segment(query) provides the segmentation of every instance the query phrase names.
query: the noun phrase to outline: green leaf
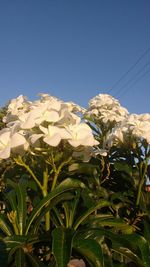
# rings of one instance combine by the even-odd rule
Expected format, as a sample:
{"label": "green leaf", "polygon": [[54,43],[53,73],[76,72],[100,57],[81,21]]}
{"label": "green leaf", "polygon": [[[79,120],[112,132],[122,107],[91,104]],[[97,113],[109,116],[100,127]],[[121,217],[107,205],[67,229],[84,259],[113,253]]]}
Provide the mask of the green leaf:
{"label": "green leaf", "polygon": [[[37,234],[41,221],[41,220],[44,216],[50,209],[55,207],[56,204],[62,202],[63,200],[63,202],[67,200],[71,200],[73,198],[73,194],[69,193],[71,192],[68,192],[64,193],[58,196],[53,199],[52,200],[50,203],[51,204],[43,209],[42,210],[36,219],[35,218],[33,230],[33,234]],[[57,218],[61,220],[60,215],[59,213],[59,218]],[[60,227],[60,224],[59,225]]]}
{"label": "green leaf", "polygon": [[75,232],[71,229],[63,228],[55,228],[52,233],[52,239],[53,237],[52,246],[52,251],[55,257],[57,265],[57,267],[66,267],[69,261],[71,256],[72,244],[72,240],[74,233]]}
{"label": "green leaf", "polygon": [[8,252],[7,252],[5,243],[2,241],[0,241],[0,266],[5,266],[3,267],[7,266],[8,258]]}
{"label": "green leaf", "polygon": [[124,172],[130,176],[131,178],[132,176],[132,170],[131,165],[130,167],[127,163],[123,162],[115,162],[114,165],[116,170],[121,171],[119,172]]}
{"label": "green leaf", "polygon": [[150,246],[150,226],[145,220],[144,223],[144,236],[147,241],[149,244]]}
{"label": "green leaf", "polygon": [[33,267],[45,267],[48,266],[38,260],[34,255],[27,253],[26,252],[26,257],[28,265],[26,266]]}
{"label": "green leaf", "polygon": [[8,249],[12,249],[18,247],[23,247],[27,245],[36,243],[39,241],[38,236],[33,236],[17,235],[13,235],[9,237],[5,237],[3,240],[3,241],[7,247]]}
{"label": "green leaf", "polygon": [[81,255],[87,260],[91,267],[102,267],[104,266],[103,261],[103,255],[101,247],[94,239],[76,239],[76,236],[73,240],[73,248]]}
{"label": "green leaf", "polygon": [[142,259],[141,261],[137,254],[133,252],[129,249],[124,247],[119,247],[121,246],[113,248],[112,249],[112,250],[118,253],[131,260],[135,263],[138,264],[139,267],[142,267],[143,266]]}
{"label": "green leaf", "polygon": [[[20,178],[19,184],[16,183],[10,180],[8,180],[8,184],[15,190],[7,196],[11,204],[12,208],[12,209],[17,211],[17,218],[19,230],[19,234],[22,235],[24,231],[26,223],[27,215],[27,210],[26,199],[27,193],[26,193],[28,182],[27,180],[22,178],[21,180]],[[16,198],[15,200],[14,192],[15,192]],[[17,199],[17,203],[16,201]]]}
{"label": "green leaf", "polygon": [[114,233],[109,230],[101,228],[92,228],[94,229],[89,229],[83,230],[77,233],[76,236],[78,239],[82,240],[90,238],[91,239],[101,243],[102,238],[106,237],[107,238],[111,241],[112,245],[111,246],[111,250],[123,255],[129,259],[130,259],[136,263],[140,267],[144,267],[142,266],[148,267],[148,265],[143,265],[143,258],[141,258],[140,251],[138,248],[138,243],[134,240],[132,240],[132,236],[136,234],[125,235],[121,235],[116,233]]}
{"label": "green leaf", "polygon": [[51,192],[43,199],[39,202],[39,204],[35,207],[30,216],[29,220],[27,224],[26,230],[26,234],[27,234],[34,220],[40,213],[43,207],[46,207],[44,206],[49,205],[51,200],[64,193],[65,192],[72,190],[74,190],[78,188],[85,188],[85,185],[81,182],[80,181],[75,179],[68,178],[65,180]]}
{"label": "green leaf", "polygon": [[82,214],[77,220],[74,225],[73,228],[76,230],[79,226],[81,224],[87,219],[89,215],[93,213],[95,211],[99,210],[101,208],[111,206],[111,203],[110,202],[105,200],[101,200],[97,205],[95,205]]}
{"label": "green leaf", "polygon": [[81,173],[82,175],[82,173],[88,175],[97,175],[97,171],[96,167],[98,167],[93,165],[94,164],[86,163],[74,163],[70,165],[69,168],[69,172]]}
{"label": "green leaf", "polygon": [[15,258],[15,265],[18,267],[25,267],[25,256],[24,252],[22,248],[20,248],[16,251]]}
{"label": "green leaf", "polygon": [[141,252],[142,257],[143,267],[149,267],[150,265],[150,248],[148,243],[144,237],[137,234],[134,234],[130,235],[125,235],[126,240],[128,240],[132,245],[136,244],[139,248]]}
{"label": "green leaf", "polygon": [[26,189],[22,184],[21,186],[19,183],[17,192],[18,198],[18,213],[19,219],[18,217],[18,222],[20,233],[20,235],[22,235],[24,231],[26,223],[27,216],[27,212],[26,197]]}
{"label": "green leaf", "polygon": [[9,202],[11,210],[16,211],[17,209],[17,203],[16,194],[15,190],[12,190],[6,194],[6,198]]}
{"label": "green leaf", "polygon": [[9,224],[9,222],[4,214],[0,214],[0,228],[7,236],[11,236],[13,233]]}
{"label": "green leaf", "polygon": [[117,228],[117,230],[122,230],[131,231],[131,233],[133,232],[133,228],[132,225],[128,225],[123,219],[117,218],[111,217],[113,218],[108,218],[107,214],[105,219],[104,215],[103,217],[99,217],[99,215],[93,215],[89,218],[88,225],[89,226],[91,226],[93,228],[101,227],[103,226],[107,226]]}

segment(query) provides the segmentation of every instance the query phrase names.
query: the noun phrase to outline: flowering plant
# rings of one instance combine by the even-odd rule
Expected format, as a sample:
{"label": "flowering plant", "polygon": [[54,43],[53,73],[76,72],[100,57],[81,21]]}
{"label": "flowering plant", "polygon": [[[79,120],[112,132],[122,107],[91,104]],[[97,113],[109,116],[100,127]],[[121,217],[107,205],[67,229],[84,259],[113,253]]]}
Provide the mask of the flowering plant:
{"label": "flowering plant", "polygon": [[130,114],[125,108],[121,106],[118,100],[107,94],[100,94],[89,101],[89,107],[85,109],[71,102],[66,102],[46,94],[40,94],[40,99],[32,102],[22,95],[12,100],[3,111],[0,134],[1,187],[2,194],[1,199],[2,207],[0,217],[0,226],[1,248],[3,252],[3,265],[10,266],[56,266],[60,267],[73,266],[93,266],[97,267],[114,266],[129,266],[127,262],[132,261],[138,266],[148,267],[150,263],[148,256],[149,250],[149,239],[147,235],[149,227],[149,215],[148,210],[149,200],[145,187],[145,183],[149,178],[150,136],[150,114]]}

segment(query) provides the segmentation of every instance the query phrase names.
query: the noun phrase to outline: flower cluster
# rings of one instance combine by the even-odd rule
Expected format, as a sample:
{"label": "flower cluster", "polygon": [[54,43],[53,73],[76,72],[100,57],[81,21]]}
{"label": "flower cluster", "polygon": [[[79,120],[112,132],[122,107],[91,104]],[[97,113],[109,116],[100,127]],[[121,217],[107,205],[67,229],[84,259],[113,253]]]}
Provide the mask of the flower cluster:
{"label": "flower cluster", "polygon": [[103,144],[103,148],[107,147],[111,147],[118,144],[118,141],[122,143],[130,136],[137,138],[141,140],[145,139],[149,145],[150,143],[150,114],[147,113],[139,115],[135,114],[129,114],[126,108],[122,107],[118,100],[110,95],[106,94],[100,94],[92,98],[89,102],[89,107],[85,113],[86,117],[92,119],[95,124],[99,125],[98,127],[104,126],[107,130],[106,136],[103,138],[104,142]]}
{"label": "flower cluster", "polygon": [[123,143],[127,136],[133,137],[137,138],[141,140],[145,139],[150,146],[150,114],[146,113],[144,114],[139,114],[141,115],[135,114],[131,114],[126,117],[122,122],[112,129],[111,133],[108,134],[107,139],[107,145],[108,143],[110,147],[111,146],[115,144],[118,144],[118,142],[122,142]]}
{"label": "flower cluster", "polygon": [[64,102],[54,97],[50,96],[46,94],[41,94],[40,99],[33,102],[29,102],[23,95],[11,100],[8,106],[7,113],[3,120],[6,124],[6,128],[0,131],[0,159],[5,159],[10,157],[11,153],[15,152],[24,153],[22,152],[37,146],[40,142],[40,146],[45,144],[52,147],[57,147],[61,141],[66,141],[72,148],[74,151],[77,148],[83,148],[87,150],[98,144],[98,142],[94,139],[91,128],[85,123],[81,121],[81,117],[78,113],[84,111],[81,107],[71,102]]}
{"label": "flower cluster", "polygon": [[125,108],[121,106],[118,100],[107,94],[100,94],[93,98],[89,102],[89,108],[86,110],[77,105],[72,102],[65,102],[55,97],[53,97],[47,94],[40,94],[40,99],[32,102],[27,100],[24,96],[21,95],[15,99],[12,99],[9,104],[7,109],[7,113],[3,120],[7,127],[0,131],[0,159],[6,159],[10,157],[11,153],[17,153],[22,154],[26,151],[31,151],[37,147],[41,149],[46,145],[48,147],[57,147],[63,142],[68,144],[73,152],[73,156],[82,156],[86,162],[88,161],[93,153],[93,147],[99,144],[95,139],[91,128],[81,119],[81,114],[83,114],[95,123],[97,127],[106,127],[105,135],[102,139],[101,148],[97,146],[97,153],[106,156],[108,151],[105,149],[118,144],[118,142],[123,143],[129,135],[146,141],[150,145],[150,114],[143,114],[139,115],[135,114],[129,114]]}
{"label": "flower cluster", "polygon": [[123,107],[120,104],[118,100],[107,94],[100,94],[96,96],[89,101],[89,107],[86,113],[86,115],[91,117],[92,116],[97,120],[100,122],[105,123],[105,124],[109,122],[115,122],[117,123],[123,120],[128,114],[128,110]]}

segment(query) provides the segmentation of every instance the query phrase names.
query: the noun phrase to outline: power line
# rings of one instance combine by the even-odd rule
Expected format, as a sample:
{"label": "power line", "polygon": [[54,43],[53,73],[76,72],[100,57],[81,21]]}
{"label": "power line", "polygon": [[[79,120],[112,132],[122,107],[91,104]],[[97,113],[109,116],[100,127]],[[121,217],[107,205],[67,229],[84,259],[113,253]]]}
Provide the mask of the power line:
{"label": "power line", "polygon": [[124,90],[120,96],[126,95],[124,94],[128,92],[127,91],[131,88],[138,82],[144,78],[149,72],[150,74],[150,67],[146,72],[142,73],[144,74],[142,75],[137,79],[136,78],[135,82],[128,87],[127,86],[126,90]]}
{"label": "power line", "polygon": [[120,90],[116,90],[118,91],[113,95],[117,96],[122,90],[123,89],[129,85],[130,85],[131,82],[135,80],[135,79],[139,74],[143,72],[144,69],[145,71],[145,69],[149,64],[150,66],[150,61],[148,61],[139,71],[135,73],[136,74],[132,76],[123,86],[118,89]]}
{"label": "power line", "polygon": [[136,61],[122,76],[117,80],[109,90],[107,93],[109,93],[123,80],[136,66],[142,59],[142,58],[149,53],[150,49],[150,46],[149,48],[144,51],[144,52]]}

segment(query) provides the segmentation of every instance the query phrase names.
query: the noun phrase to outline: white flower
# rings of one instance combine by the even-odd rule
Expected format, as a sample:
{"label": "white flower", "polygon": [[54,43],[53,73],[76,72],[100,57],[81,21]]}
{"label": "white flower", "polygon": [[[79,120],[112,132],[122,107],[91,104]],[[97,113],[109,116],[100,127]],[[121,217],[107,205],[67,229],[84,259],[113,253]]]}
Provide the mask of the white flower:
{"label": "white flower", "polygon": [[1,130],[0,133],[0,159],[6,159],[10,157],[10,151],[11,147],[10,136],[11,133],[10,130],[5,128],[6,129]]}
{"label": "white flower", "polygon": [[[81,156],[84,161],[88,161],[93,154],[93,146],[100,144],[94,138],[91,128],[86,124],[82,122],[81,113],[85,112],[85,110],[72,102],[64,102],[58,99],[47,94],[41,94],[41,99],[32,102],[26,101],[25,97],[21,96],[11,101],[5,119],[4,119],[7,124],[7,130],[4,131],[4,135],[8,138],[3,138],[3,134],[1,131],[1,145],[0,149],[1,157],[5,158],[9,157],[11,153],[18,151],[22,152],[23,151],[28,149],[31,143],[31,153],[34,153],[34,149],[38,148],[42,150],[44,143],[48,144],[50,146],[55,147],[59,145],[61,141],[66,140],[72,147],[72,153],[76,152],[76,155]],[[79,151],[80,147],[82,150]],[[5,139],[5,142],[2,140]],[[80,115],[78,114],[80,111]]]}
{"label": "white flower", "polygon": [[89,106],[92,107],[98,107],[107,106],[111,107],[109,106],[119,105],[119,101],[111,96],[107,94],[100,94],[96,96],[89,101]]}
{"label": "white flower", "polygon": [[91,128],[86,124],[85,123],[81,123],[77,125],[71,125],[67,127],[66,128],[69,133],[70,133],[71,137],[68,141],[69,142],[71,146],[76,147],[81,146],[79,145],[88,146],[93,146],[99,144],[99,142],[94,139]]}
{"label": "white flower", "polygon": [[18,109],[24,108],[22,107],[25,105],[23,105],[26,99],[23,95],[21,95],[16,98],[11,100],[9,105],[8,106],[8,111],[12,113],[12,115],[16,115],[18,113]]}
{"label": "white flower", "polygon": [[132,114],[127,118],[126,122],[126,126],[127,125],[130,132],[135,136],[139,138],[143,138],[147,140],[149,144],[150,126],[150,114],[142,114],[138,115],[136,114]]}
{"label": "white flower", "polygon": [[72,125],[79,124],[81,120],[81,118],[72,112],[71,112],[66,108],[62,108],[62,110],[60,112],[60,118],[58,122],[58,124],[63,126]]}
{"label": "white flower", "polygon": [[41,134],[32,134],[29,139],[30,139],[31,144],[35,144],[37,141],[38,140],[45,135]]}
{"label": "white flower", "polygon": [[66,107],[67,107],[70,112],[74,112],[77,113],[78,112],[85,113],[86,109],[78,105],[71,101],[70,102],[66,102],[62,104],[62,108],[63,106]]}
{"label": "white flower", "polygon": [[27,129],[29,129],[39,125],[43,122],[45,121],[50,122],[55,122],[59,120],[59,116],[58,111],[53,109],[49,110],[48,107],[49,107],[49,103],[41,103],[40,105],[36,107],[32,110],[26,115],[26,120],[23,124],[22,122],[22,128]]}
{"label": "white flower", "polygon": [[60,129],[58,127],[49,125],[48,128],[46,128],[42,126],[39,127],[40,129],[44,134],[44,136],[43,141],[51,146],[58,146],[58,144],[59,144],[61,140],[61,136]]}
{"label": "white flower", "polygon": [[127,109],[126,109],[120,105],[119,101],[112,97],[112,96],[105,94],[100,94],[98,95],[89,101],[89,108],[85,114],[88,117],[94,116],[95,119],[100,122],[100,121],[106,124],[109,122],[113,122],[117,123],[121,121],[126,117],[128,113]]}
{"label": "white flower", "polygon": [[17,132],[15,133],[8,128],[6,128],[0,131],[0,159],[5,159],[10,157],[11,149],[16,150],[19,146],[23,150],[28,148],[28,144],[25,138],[21,133]]}

